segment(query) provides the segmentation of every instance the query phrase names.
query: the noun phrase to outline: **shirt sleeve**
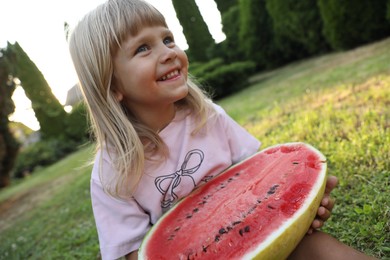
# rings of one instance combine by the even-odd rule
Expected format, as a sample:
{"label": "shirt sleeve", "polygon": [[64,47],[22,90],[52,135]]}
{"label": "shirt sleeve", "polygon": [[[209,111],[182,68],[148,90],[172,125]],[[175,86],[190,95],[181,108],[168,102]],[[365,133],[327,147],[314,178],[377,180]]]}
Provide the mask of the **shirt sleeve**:
{"label": "shirt sleeve", "polygon": [[[117,259],[139,248],[142,241],[146,233],[151,227],[149,215],[141,208],[135,199],[131,198],[124,200],[115,198],[109,195],[104,191],[100,181],[96,179],[95,166],[94,168],[91,181],[91,196],[93,212],[98,233],[101,255],[103,260],[108,259]],[[108,171],[106,167],[104,171]]]}
{"label": "shirt sleeve", "polygon": [[246,129],[241,126],[228,115],[220,106],[216,106],[216,109],[220,115],[228,140],[231,153],[232,162],[235,164],[243,160],[257,152],[260,148],[261,142],[249,133]]}

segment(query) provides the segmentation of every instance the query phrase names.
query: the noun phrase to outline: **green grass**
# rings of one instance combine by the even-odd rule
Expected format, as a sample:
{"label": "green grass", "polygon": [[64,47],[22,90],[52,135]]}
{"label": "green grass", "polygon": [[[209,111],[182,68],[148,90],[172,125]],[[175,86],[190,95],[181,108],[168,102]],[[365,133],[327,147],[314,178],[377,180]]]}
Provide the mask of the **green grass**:
{"label": "green grass", "polygon": [[[383,259],[390,259],[390,200],[389,196],[390,164],[390,61],[390,38],[377,43],[346,52],[322,56],[299,62],[270,72],[259,74],[252,78],[252,85],[243,91],[219,102],[231,116],[263,142],[263,147],[285,142],[300,141],[309,143],[321,150],[327,158],[329,173],[337,176],[340,181],[338,188],[331,194],[338,199],[331,218],[326,224],[324,230],[346,243],[368,254]],[[0,229],[0,259],[95,259],[99,257],[98,241],[90,204],[89,184],[90,166],[84,168],[84,164],[91,156],[91,148],[85,148],[56,164],[38,171],[25,181],[0,191],[0,202],[6,202],[13,198],[26,196],[33,193],[47,194],[34,203],[34,207],[13,218],[7,228]]]}
{"label": "green grass", "polygon": [[[51,166],[36,172],[26,181],[2,191],[1,195],[5,192],[9,197],[18,196],[17,190],[20,185],[21,192],[34,197],[31,192],[48,193],[37,201],[31,201],[37,206],[12,219],[12,226],[0,232],[0,259],[97,259],[99,251],[96,230],[92,214],[89,186],[91,167],[85,165],[90,159],[93,151],[89,148],[84,148],[61,161]],[[2,199],[6,199],[3,194]]]}

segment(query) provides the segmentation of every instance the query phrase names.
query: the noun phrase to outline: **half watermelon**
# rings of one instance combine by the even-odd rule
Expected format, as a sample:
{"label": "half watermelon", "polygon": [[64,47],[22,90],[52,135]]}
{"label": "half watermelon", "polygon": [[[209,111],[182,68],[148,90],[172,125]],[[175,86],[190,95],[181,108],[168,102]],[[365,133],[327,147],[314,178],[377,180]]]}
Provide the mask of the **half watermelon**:
{"label": "half watermelon", "polygon": [[308,230],[315,216],[325,189],[326,179],[326,159],[320,152],[311,146],[303,143],[288,143],[267,148],[238,164],[234,165],[206,184],[195,190],[163,216],[150,230],[144,240],[139,251],[139,259],[242,259],[284,259],[290,254]]}

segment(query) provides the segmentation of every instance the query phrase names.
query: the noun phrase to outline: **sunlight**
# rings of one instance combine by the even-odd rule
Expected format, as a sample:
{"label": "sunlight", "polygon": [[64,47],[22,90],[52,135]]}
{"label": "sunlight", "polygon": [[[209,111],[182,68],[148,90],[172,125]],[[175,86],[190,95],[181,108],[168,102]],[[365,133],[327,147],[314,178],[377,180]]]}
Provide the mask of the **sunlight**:
{"label": "sunlight", "polygon": [[32,109],[31,102],[26,96],[24,91],[22,87],[18,86],[15,90],[12,97],[14,104],[18,104],[16,105],[14,113],[9,116],[9,120],[12,121],[16,122],[20,122],[22,123],[31,129],[35,131],[39,130],[40,128],[39,122],[37,120],[35,116],[34,110]]}

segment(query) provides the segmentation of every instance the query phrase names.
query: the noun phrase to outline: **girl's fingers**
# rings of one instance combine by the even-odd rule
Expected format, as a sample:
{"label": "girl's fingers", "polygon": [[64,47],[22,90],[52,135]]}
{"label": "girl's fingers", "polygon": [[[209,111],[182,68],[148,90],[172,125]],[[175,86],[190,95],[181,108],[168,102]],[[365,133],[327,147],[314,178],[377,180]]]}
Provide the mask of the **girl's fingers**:
{"label": "girl's fingers", "polygon": [[327,195],[329,195],[332,190],[337,186],[338,182],[338,180],[336,176],[335,176],[332,175],[327,178],[326,186],[325,191],[326,196]]}
{"label": "girl's fingers", "polygon": [[315,218],[322,221],[326,221],[331,215],[331,210],[330,212],[327,208],[320,206],[318,209],[317,214],[317,218]]}

